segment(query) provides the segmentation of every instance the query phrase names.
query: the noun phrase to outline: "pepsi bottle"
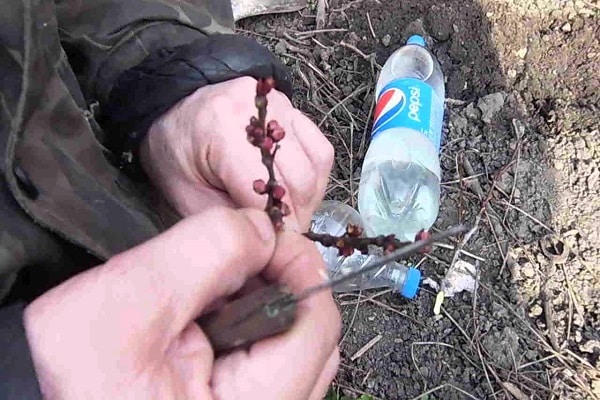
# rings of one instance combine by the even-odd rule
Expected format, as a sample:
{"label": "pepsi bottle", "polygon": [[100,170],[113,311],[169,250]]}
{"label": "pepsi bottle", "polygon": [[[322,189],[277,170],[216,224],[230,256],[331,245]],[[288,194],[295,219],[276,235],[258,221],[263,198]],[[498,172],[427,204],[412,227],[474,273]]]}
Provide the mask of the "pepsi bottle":
{"label": "pepsi bottle", "polygon": [[440,201],[440,171],[439,154],[442,137],[445,91],[443,73],[435,57],[427,50],[425,41],[421,36],[415,35],[410,37],[405,45],[394,52],[383,66],[376,87],[376,104],[370,144],[363,162],[358,197],[358,207],[367,235],[395,234],[399,240],[414,241],[417,233],[422,230],[429,230],[437,218]]}

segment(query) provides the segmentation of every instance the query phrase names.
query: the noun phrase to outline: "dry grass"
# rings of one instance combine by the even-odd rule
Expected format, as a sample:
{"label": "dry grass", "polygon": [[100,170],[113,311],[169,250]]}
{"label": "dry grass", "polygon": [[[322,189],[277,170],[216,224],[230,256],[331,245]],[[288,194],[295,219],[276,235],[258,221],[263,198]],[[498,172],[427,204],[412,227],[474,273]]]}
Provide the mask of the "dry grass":
{"label": "dry grass", "polygon": [[[416,374],[420,374],[419,361],[414,351],[416,347],[434,346],[444,348],[461,357],[480,372],[487,388],[488,398],[501,399],[558,399],[569,393],[585,393],[589,399],[599,399],[590,389],[592,380],[600,380],[600,371],[586,360],[560,344],[551,332],[542,332],[502,293],[498,293],[490,283],[480,281],[478,276],[478,290],[473,295],[471,323],[463,327],[446,308],[442,308],[443,318],[447,318],[462,336],[461,347],[441,342],[414,342],[410,344],[412,361]],[[344,32],[339,29],[323,29],[316,31],[286,33],[285,51],[281,56],[291,64],[297,83],[301,108],[312,116],[336,149],[336,157],[326,197],[339,200],[356,207],[360,165],[368,146],[370,124],[374,106],[373,96],[377,74],[381,67],[373,55],[343,41],[325,44],[315,36]],[[480,238],[480,229],[485,228],[491,240],[483,245],[483,249],[495,247],[503,263],[498,276],[514,261],[509,258],[508,249],[515,247],[527,249],[507,223],[508,212],[519,212],[552,234],[557,232],[514,203],[523,146],[526,140],[523,123],[513,119],[512,126],[517,143],[509,162],[502,167],[487,173],[475,173],[469,161],[469,148],[459,154],[449,154],[445,151],[451,143],[446,143],[441,155],[454,161],[457,179],[446,181],[442,185],[445,190],[459,193],[459,222],[472,223],[473,229],[451,247],[452,257],[450,263],[435,257],[436,262],[445,263],[449,268],[462,254],[485,262],[483,257],[467,251],[469,243]],[[501,368],[481,344],[482,334],[478,321],[484,312],[479,295],[501,304],[521,328],[520,340],[539,350],[539,357],[536,361],[519,363],[517,354],[513,356],[513,368]],[[344,49],[349,57],[356,56],[363,62],[362,84],[345,91],[333,82],[328,71],[322,70],[312,51],[315,46],[332,53]],[[340,342],[341,347],[352,332],[360,305],[369,303],[394,316],[407,319],[423,327],[423,322],[416,320],[402,310],[387,303],[384,297],[390,290],[366,294],[361,293],[337,295],[341,307],[352,307],[350,323]],[[425,391],[412,400],[425,399],[434,394],[454,391],[470,399],[478,398],[453,384],[445,383]],[[576,298],[563,269],[561,273],[565,274],[565,291],[569,293],[570,307],[567,338],[570,336],[573,310],[578,308]],[[510,192],[501,189],[496,185],[510,171],[513,177]],[[335,386],[358,395],[367,393],[358,387],[351,387],[344,383],[334,382]],[[466,106],[462,101],[449,99],[446,104],[449,109]],[[524,250],[532,265],[539,265],[537,258],[531,251]],[[363,387],[371,372],[364,371]],[[351,367],[354,360],[350,360],[342,369]],[[281,38],[267,37],[274,44]],[[427,290],[421,290],[422,296],[427,295]],[[378,335],[375,344],[383,337]],[[344,8],[332,12],[344,12]],[[334,64],[330,68],[341,68]]]}

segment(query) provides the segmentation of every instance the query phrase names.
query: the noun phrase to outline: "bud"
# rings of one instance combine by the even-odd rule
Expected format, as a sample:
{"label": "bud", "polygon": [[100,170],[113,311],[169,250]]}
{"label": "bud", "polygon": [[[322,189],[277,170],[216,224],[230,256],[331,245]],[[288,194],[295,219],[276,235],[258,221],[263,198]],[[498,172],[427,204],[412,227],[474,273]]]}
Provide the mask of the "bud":
{"label": "bud", "polygon": [[285,132],[283,129],[279,128],[280,129],[276,129],[271,132],[270,135],[274,142],[278,142],[281,140],[285,137]]}
{"label": "bud", "polygon": [[284,197],[285,193],[286,193],[284,188],[282,186],[278,185],[277,184],[274,188],[273,186],[272,193],[274,199],[280,200]]}
{"label": "bud", "polygon": [[350,246],[345,246],[340,250],[341,256],[351,256],[354,252],[354,248]]}
{"label": "bud", "polygon": [[390,254],[396,250],[396,248],[393,243],[388,243],[390,244],[387,244],[384,250],[384,254],[386,255]]}
{"label": "bud", "polygon": [[269,77],[270,78],[262,78],[258,79],[256,88],[256,92],[257,96],[265,96],[272,90],[275,85],[275,82],[273,78]]}
{"label": "bud", "polygon": [[428,239],[431,235],[430,233],[424,230],[420,230],[416,235],[415,240],[417,241],[424,240]]}
{"label": "bud", "polygon": [[250,124],[253,126],[257,126],[259,121],[258,120],[255,116],[252,116],[250,119]]}
{"label": "bud", "polygon": [[281,209],[283,216],[287,216],[291,214],[291,211],[289,207],[286,203],[282,203],[281,205]]}
{"label": "bud", "polygon": [[273,120],[269,122],[268,122],[267,126],[267,130],[268,132],[281,128],[277,121]]}
{"label": "bud", "polygon": [[279,219],[272,221],[273,223],[274,229],[277,231],[281,231],[283,228],[284,224],[282,220],[280,219]]}
{"label": "bud", "polygon": [[247,134],[247,139],[250,144],[255,145],[256,145],[257,141],[255,137],[253,135],[249,134],[248,136]]}
{"label": "bud", "polygon": [[266,136],[268,137],[264,137],[261,144],[261,148],[265,150],[270,152],[273,146],[273,141],[270,137]]}
{"label": "bud", "polygon": [[346,231],[349,236],[354,237],[359,237],[362,235],[363,231],[363,230],[360,226],[351,224],[348,224],[347,227]]}
{"label": "bud", "polygon": [[266,193],[267,189],[267,185],[262,179],[258,179],[253,182],[253,189],[256,193],[261,194],[262,194]]}
{"label": "bud", "polygon": [[256,139],[260,139],[263,135],[264,137],[264,132],[262,128],[260,127],[254,127],[252,133],[252,134]]}
{"label": "bud", "polygon": [[282,211],[277,207],[272,207],[269,211],[269,215],[272,222],[276,231],[277,229],[278,231],[282,229],[284,224],[282,219],[283,215]]}
{"label": "bud", "polygon": [[271,77],[267,77],[269,78],[262,78],[258,80],[256,89],[257,95],[261,96],[265,96],[273,89],[275,85],[275,80]]}
{"label": "bud", "polygon": [[275,88],[276,84],[274,78],[270,77],[267,77],[265,80],[265,84],[267,84],[270,89],[271,89]]}
{"label": "bud", "polygon": [[250,124],[245,127],[246,133],[249,134],[253,133],[253,132],[255,128],[254,126]]}
{"label": "bud", "polygon": [[263,96],[259,96],[255,97],[255,107],[259,109],[266,108],[268,103],[267,98]]}
{"label": "bud", "polygon": [[[415,237],[415,241],[419,241],[428,239],[431,235],[430,233],[424,230],[422,230],[417,233]],[[431,252],[433,246],[429,245],[420,250],[420,253],[425,254]]]}

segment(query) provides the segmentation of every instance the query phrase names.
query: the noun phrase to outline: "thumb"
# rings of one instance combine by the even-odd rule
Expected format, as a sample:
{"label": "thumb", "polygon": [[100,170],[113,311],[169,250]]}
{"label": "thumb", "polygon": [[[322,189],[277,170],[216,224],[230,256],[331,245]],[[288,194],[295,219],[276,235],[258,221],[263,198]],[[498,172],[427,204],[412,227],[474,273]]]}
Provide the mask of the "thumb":
{"label": "thumb", "polygon": [[269,262],[275,247],[275,233],[266,213],[256,210],[235,210],[224,208],[216,208],[184,220],[168,231],[148,242],[110,260],[105,267],[105,272],[120,276],[125,285],[134,287],[137,295],[147,300],[145,310],[151,324],[157,310],[165,310],[174,334],[178,333],[216,299],[236,293],[250,277],[259,273]]}
{"label": "thumb", "polygon": [[[69,325],[68,339],[64,334],[61,339],[75,346],[82,340],[88,343],[102,343],[106,346],[104,354],[118,354],[123,351],[144,350],[149,346],[167,343],[176,336],[214,300],[236,292],[249,277],[261,271],[269,261],[275,248],[275,234],[267,214],[256,210],[234,210],[224,208],[211,210],[183,220],[167,231],[144,243],[112,258],[104,265],[81,273],[46,293],[29,305],[26,315],[30,331],[42,333]],[[49,334],[34,338],[41,343],[49,339]],[[49,342],[46,348],[54,348]]]}

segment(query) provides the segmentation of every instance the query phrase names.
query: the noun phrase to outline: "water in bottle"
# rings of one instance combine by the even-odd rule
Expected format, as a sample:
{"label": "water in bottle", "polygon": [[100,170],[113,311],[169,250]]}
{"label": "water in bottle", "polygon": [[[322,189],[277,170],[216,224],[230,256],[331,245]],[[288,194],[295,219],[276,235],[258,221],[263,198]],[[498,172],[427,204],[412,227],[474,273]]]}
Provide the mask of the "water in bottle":
{"label": "water in bottle", "polygon": [[434,223],[439,210],[440,196],[440,174],[439,153],[441,140],[445,95],[444,78],[438,62],[428,50],[422,37],[415,35],[410,37],[406,44],[394,52],[383,66],[376,87],[376,103],[371,141],[363,162],[358,197],[358,208],[368,235],[395,234],[398,239],[405,241],[414,241],[419,230],[428,230]]}
{"label": "water in bottle", "polygon": [[[420,271],[414,268],[409,268],[396,262],[391,262],[382,267],[356,277],[333,288],[334,292],[347,292],[362,289],[370,289],[387,287],[407,298],[414,298],[418,290],[421,276]],[[359,214],[355,209],[343,203],[336,201],[324,201],[321,206],[313,216],[311,231],[318,233],[325,233],[336,236],[342,236],[346,231],[347,224],[351,224],[363,227],[363,223]],[[356,249],[353,254],[345,257],[338,254],[337,248],[325,247],[316,242],[317,247],[321,253],[326,264],[330,278],[337,277],[361,269],[382,254],[374,250],[370,254],[364,255]]]}

